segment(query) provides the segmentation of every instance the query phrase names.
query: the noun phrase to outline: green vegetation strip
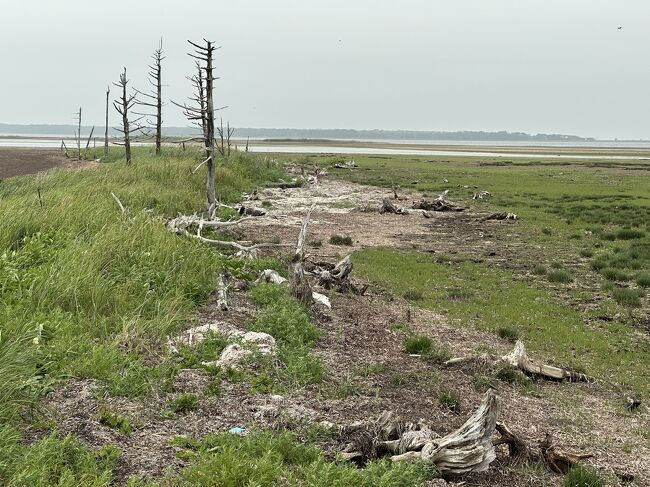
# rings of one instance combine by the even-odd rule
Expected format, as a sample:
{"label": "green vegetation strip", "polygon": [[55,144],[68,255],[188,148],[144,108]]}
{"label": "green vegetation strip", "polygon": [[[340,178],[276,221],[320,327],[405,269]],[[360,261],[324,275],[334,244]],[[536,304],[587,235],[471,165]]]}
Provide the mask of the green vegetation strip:
{"label": "green vegetation strip", "polygon": [[384,249],[369,249],[353,254],[353,261],[359,273],[398,295],[418,295],[416,306],[444,312],[461,323],[497,333],[507,328],[510,335],[521,336],[534,356],[602,378],[610,379],[620,384],[645,393],[650,391],[650,376],[646,366],[650,359],[650,349],[632,339],[633,331],[628,325],[612,322],[605,331],[586,327],[579,312],[556,302],[551,293],[516,279],[510,272],[466,262],[452,265],[437,262],[430,255]]}

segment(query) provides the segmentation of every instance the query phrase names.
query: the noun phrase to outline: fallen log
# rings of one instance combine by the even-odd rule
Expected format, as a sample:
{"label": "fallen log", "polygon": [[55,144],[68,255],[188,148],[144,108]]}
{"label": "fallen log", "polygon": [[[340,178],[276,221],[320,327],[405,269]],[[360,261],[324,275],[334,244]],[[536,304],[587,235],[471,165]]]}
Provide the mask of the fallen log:
{"label": "fallen log", "polygon": [[406,215],[410,212],[405,208],[396,206],[389,198],[384,198],[380,210],[379,210],[381,214],[388,213],[398,214],[401,215]]}
{"label": "fallen log", "polygon": [[483,219],[484,221],[493,220],[516,220],[519,218],[516,214],[508,212],[496,212],[498,213],[494,213],[487,216]]}
{"label": "fallen log", "polygon": [[459,429],[440,439],[426,442],[420,453],[410,452],[392,457],[393,462],[408,459],[420,459],[427,463],[434,464],[440,472],[461,473],[485,471],[496,457],[495,451],[490,437],[494,431],[500,408],[499,399],[494,390],[489,389],[477,411]]}
{"label": "fallen log", "polygon": [[493,367],[498,365],[504,363],[517,368],[530,375],[535,375],[540,376],[546,379],[562,381],[566,380],[570,382],[588,382],[594,380],[584,374],[553,366],[542,364],[538,364],[530,360],[526,352],[525,347],[522,341],[518,340],[510,353],[501,357],[492,357],[485,355],[478,357],[458,357],[447,360],[444,364],[448,366],[474,361],[479,361],[484,364],[491,363]]}

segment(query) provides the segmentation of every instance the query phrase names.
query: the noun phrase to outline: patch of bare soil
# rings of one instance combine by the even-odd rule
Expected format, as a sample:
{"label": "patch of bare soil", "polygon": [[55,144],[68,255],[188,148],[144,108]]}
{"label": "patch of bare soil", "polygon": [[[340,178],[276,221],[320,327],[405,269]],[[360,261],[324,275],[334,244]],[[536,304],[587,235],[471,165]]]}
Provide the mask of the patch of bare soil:
{"label": "patch of bare soil", "polygon": [[2,147],[0,150],[0,179],[21,175],[34,174],[54,168],[59,167],[81,168],[95,165],[86,161],[79,161],[66,158],[59,150],[55,149],[19,148],[12,148]]}
{"label": "patch of bare soil", "polygon": [[[344,425],[377,416],[382,410],[391,410],[411,421],[424,420],[443,436],[461,425],[478,405],[487,385],[478,378],[489,373],[474,366],[446,366],[439,360],[428,361],[404,352],[405,324],[410,331],[429,335],[435,345],[448,350],[450,356],[469,356],[487,350],[505,354],[513,345],[490,334],[450,324],[445,317],[431,311],[416,309],[404,301],[379,293],[360,296],[323,291],[332,299],[332,309],[312,317],[323,333],[316,346],[329,374],[325,383],[300,389],[282,398],[268,394],[252,395],[247,384],[222,381],[218,398],[202,394],[211,378],[202,370],[183,370],[176,380],[174,393],[141,401],[102,396],[93,380],[72,380],[64,388],[50,395],[47,402],[62,433],[74,433],[92,447],[112,443],[122,450],[120,479],[136,474],[159,478],[167,468],[176,469],[183,465],[170,441],[175,435],[200,436],[237,426],[269,428],[281,425],[297,427],[326,421]],[[305,209],[315,204],[309,240],[322,240],[322,247],[309,249],[314,260],[336,260],[341,253],[368,246],[410,248],[414,241],[423,250],[451,252],[459,238],[480,241],[475,255],[508,259],[517,239],[511,237],[517,228],[505,222],[482,222],[472,213],[441,214],[430,221],[415,212],[404,216],[362,211],[367,207],[378,207],[387,191],[333,180],[314,187],[261,191],[260,199],[272,202],[268,218],[242,225],[243,236],[260,241],[280,240],[284,244],[294,244]],[[648,412],[627,414],[622,407],[622,398],[602,384],[539,382],[530,390],[491,378],[503,402],[502,420],[533,447],[550,431],[564,450],[593,453],[595,458],[584,461],[606,472],[632,473],[638,485],[650,485],[650,449],[637,433],[650,422]],[[487,472],[457,478],[468,486],[523,486],[558,485],[562,478],[544,470],[511,464],[504,448]],[[222,311],[216,304],[216,297],[201,311],[200,324],[223,322],[243,330],[257,312],[244,291],[231,293],[229,311]],[[96,415],[103,404],[129,417],[135,428],[131,435],[124,435],[99,423]],[[168,402],[186,391],[200,395],[199,410],[182,415],[168,413]],[[437,398],[444,391],[454,391],[461,397],[460,411],[452,411]],[[328,244],[331,233],[353,236],[353,245],[350,249]],[[433,232],[447,232],[450,240],[430,238]],[[330,442],[321,446],[332,454],[339,445]],[[409,200],[397,203],[410,208]]]}

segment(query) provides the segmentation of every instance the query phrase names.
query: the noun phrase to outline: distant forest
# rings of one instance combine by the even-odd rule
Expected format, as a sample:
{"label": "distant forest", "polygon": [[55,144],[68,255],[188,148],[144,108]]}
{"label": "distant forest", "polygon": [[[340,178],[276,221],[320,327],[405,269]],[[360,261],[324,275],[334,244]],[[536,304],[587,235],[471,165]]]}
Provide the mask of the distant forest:
{"label": "distant forest", "polygon": [[[529,134],[521,132],[510,132],[458,131],[454,132],[391,130],[321,129],[258,128],[236,128],[234,137],[239,138],[286,139],[336,139],[357,140],[361,139],[374,140],[410,140],[433,141],[567,141],[594,141],[597,139],[563,134]],[[16,125],[0,123],[0,134],[33,135],[51,135],[74,134],[76,127],[72,125],[48,125],[44,124],[28,125]],[[198,135],[197,129],[190,127],[168,127],[163,129],[163,134],[170,137],[178,137]],[[91,126],[86,126],[82,128],[82,134],[89,134]],[[96,127],[96,134],[103,133],[103,127]]]}

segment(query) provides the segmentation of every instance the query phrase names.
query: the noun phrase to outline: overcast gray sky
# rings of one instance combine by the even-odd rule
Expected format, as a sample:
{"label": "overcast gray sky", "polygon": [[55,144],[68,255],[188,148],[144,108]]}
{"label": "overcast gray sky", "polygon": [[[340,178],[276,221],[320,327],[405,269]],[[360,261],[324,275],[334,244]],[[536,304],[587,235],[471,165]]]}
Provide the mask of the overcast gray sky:
{"label": "overcast gray sky", "polygon": [[[105,88],[126,65],[133,87],[146,87],[145,66],[161,35],[164,40],[166,97],[181,101],[192,92],[185,76],[192,73],[193,62],[186,54],[186,39],[210,38],[223,46],[217,53],[217,103],[230,106],[223,114],[235,127],[372,128],[428,130],[497,130],[568,133],[603,138],[650,138],[650,0],[308,0],[183,0],[0,0],[0,123],[71,123],[73,111],[80,105],[84,108],[84,123],[103,125]],[[168,105],[165,115],[167,125],[187,125],[179,110]]]}

